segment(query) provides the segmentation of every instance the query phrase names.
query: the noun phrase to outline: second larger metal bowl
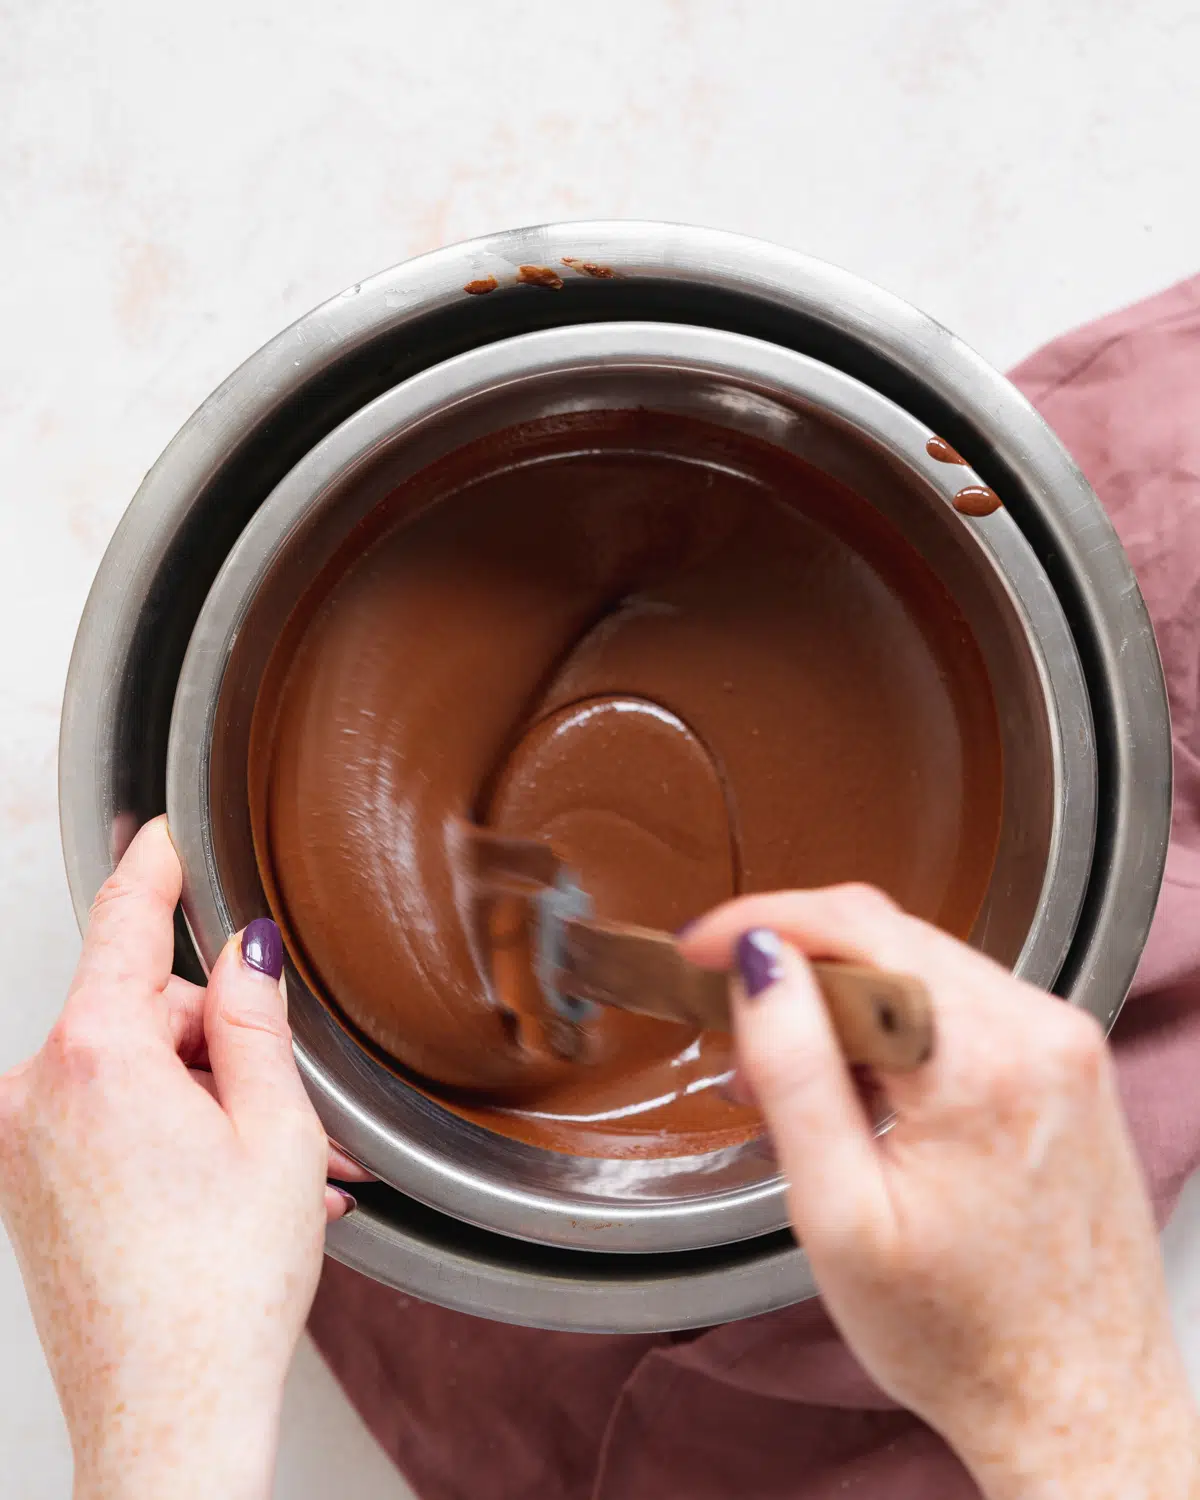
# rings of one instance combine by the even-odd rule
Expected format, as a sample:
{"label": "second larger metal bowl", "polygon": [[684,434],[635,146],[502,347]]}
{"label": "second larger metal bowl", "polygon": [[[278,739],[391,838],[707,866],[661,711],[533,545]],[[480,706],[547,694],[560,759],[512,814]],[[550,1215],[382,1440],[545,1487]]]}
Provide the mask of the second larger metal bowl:
{"label": "second larger metal bowl", "polygon": [[[204,402],[148,473],[105,554],[79,626],[64,699],[60,744],[60,795],[64,856],[79,923],[136,825],[164,809],[168,723],[184,653],[211,583],[250,518],[297,460],[350,415],[404,379],[461,353],[536,329],[642,318],[736,331],[809,355],[875,389],[952,443],[1004,501],[1053,585],[1079,652],[1093,714],[1099,787],[1097,838],[1083,911],[1054,989],[1111,1025],[1133,976],[1155,906],[1170,826],[1170,741],[1165,689],[1148,616],[1127,559],[1097,499],[1053,432],[1014,387],[952,334],[909,304],[844,271],[785,248],[714,230],[660,223],[596,222],[537,226],[488,235],[388,269],[326,301],[258,351]],[[590,1253],[550,1247],[479,1229],[383,1185],[359,1192],[359,1211],[330,1230],[327,1250],[352,1267],[411,1294],[468,1312],[542,1327],[634,1332],[708,1324],[768,1311],[814,1293],[805,1257],[784,1231],[705,1250],[651,1255]],[[519,278],[523,265],[559,266],[562,286],[536,286]],[[182,972],[202,977],[189,934],[179,927],[176,958]],[[465,291],[482,283],[496,288],[484,297]]]}

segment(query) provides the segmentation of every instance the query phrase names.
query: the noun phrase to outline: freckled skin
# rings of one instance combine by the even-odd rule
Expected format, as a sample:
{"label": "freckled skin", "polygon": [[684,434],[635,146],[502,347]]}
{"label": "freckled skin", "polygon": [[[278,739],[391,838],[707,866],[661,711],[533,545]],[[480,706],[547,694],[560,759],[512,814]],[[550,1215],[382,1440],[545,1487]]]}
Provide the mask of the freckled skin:
{"label": "freckled skin", "polygon": [[[762,926],[784,936],[781,978],[751,1001],[737,997],[737,1043],[743,1079],[765,1113],[789,1187],[789,1210],[833,1318],[876,1383],[942,1433],[992,1500],[1183,1500],[1200,1494],[1197,1413],[1170,1327],[1157,1235],[1102,1034],[1091,1018],[1029,987],[934,928],[905,915],[876,891],[844,888],[743,898],[712,913],[680,942],[688,958],[718,967],[729,963],[739,934]],[[888,1134],[873,1138],[801,953],[865,963],[922,977],[933,1001],[937,1034],[934,1058],[919,1072],[883,1080],[898,1119]]]}
{"label": "freckled skin", "polygon": [[[942,1432],[970,1467],[988,1500],[1198,1500],[1196,1412],[1170,1331],[1156,1233],[1098,1028],[861,887],[746,897],[717,909],[681,941],[694,961],[726,967],[738,936],[756,926],[784,934],[777,981],[752,1000],[734,997],[743,1080],[767,1115],[789,1185],[789,1208],[831,1311],[858,1357],[884,1388]],[[181,879],[162,820],[141,831],[97,903],[64,1014],[39,1055],[0,1079],[0,1211],[12,1237],[75,1448],[75,1500],[267,1500],[284,1376],[317,1283],[325,1215],[342,1211],[322,1195],[327,1168],[349,1169],[332,1156],[294,1068],[279,987],[247,969],[231,942],[204,992],[170,977],[172,917]],[[890,1134],[873,1139],[800,952],[872,963],[921,977],[934,1000],[938,1048],[925,1070],[884,1081],[899,1118]]]}
{"label": "freckled skin", "polygon": [[162,819],[135,838],[119,872],[98,897],[67,1007],[38,1055],[0,1079],[0,1211],[16,1248],[36,1322],[65,1414],[75,1456],[77,1500],[190,1500],[194,1497],[259,1500],[269,1494],[283,1381],[317,1284],[327,1215],[343,1213],[346,1201],[325,1185],[330,1150],[294,1067],[281,987],[244,964],[235,939],[222,954],[206,992],[169,976],[173,943],[171,917],[180,889],[179,867]]}

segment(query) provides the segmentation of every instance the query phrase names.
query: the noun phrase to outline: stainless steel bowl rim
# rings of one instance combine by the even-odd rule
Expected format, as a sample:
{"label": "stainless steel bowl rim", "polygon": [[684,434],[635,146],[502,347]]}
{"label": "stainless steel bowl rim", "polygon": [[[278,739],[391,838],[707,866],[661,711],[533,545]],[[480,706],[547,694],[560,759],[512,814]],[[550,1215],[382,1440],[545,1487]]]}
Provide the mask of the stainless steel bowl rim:
{"label": "stainless steel bowl rim", "polygon": [[[901,299],[841,269],[791,250],[722,231],[656,222],[594,221],[529,227],[484,236],[390,268],[321,304],[250,357],[200,408],[154,464],[119,525],[91,588],[78,631],[64,695],[59,760],[60,811],[68,881],[80,926],[128,835],[127,786],[141,787],[125,764],[129,739],[119,687],[139,669],[144,608],[197,506],[236,453],[335,374],[388,340],[410,337],[462,303],[465,283],[493,275],[510,285],[522,264],[596,263],[647,291],[708,310],[719,297],[722,311],[778,320],[807,348],[818,338],[836,364],[844,359],[939,414],[939,426],[986,477],[1010,476],[1035,508],[1038,557],[1055,559],[1055,589],[1070,602],[1073,634],[1088,645],[1084,666],[1107,755],[1105,848],[1093,875],[1083,923],[1060,986],[1111,1024],[1120,1009],[1147,935],[1161,882],[1170,825],[1171,752],[1165,686],[1150,621],[1129,563],[1085,478],[1049,426],[1009,382],[949,331]],[[589,1274],[587,1257],[560,1255],[565,1274],[511,1266],[483,1240],[463,1256],[447,1253],[451,1228],[415,1230],[401,1196],[364,1197],[362,1208],[330,1235],[330,1252],[394,1286],[490,1316],[561,1328],[594,1327],[593,1310],[608,1284],[604,1265]],[[632,1310],[618,1296],[602,1326],[612,1330],[701,1326],[785,1305],[814,1291],[806,1260],[799,1249],[786,1253],[787,1274],[779,1274],[774,1244],[767,1239],[756,1261],[752,1245],[740,1247],[727,1275],[710,1276],[708,1257],[696,1271],[687,1256],[662,1272],[678,1285],[701,1287],[691,1304],[647,1283]],[[521,307],[545,321],[536,299],[556,295],[529,288]],[[148,805],[139,817],[155,810],[151,767]]]}
{"label": "stainless steel bowl rim", "polygon": [[[339,1261],[387,1286],[458,1311],[518,1325],[588,1333],[647,1333],[712,1325],[752,1316],[815,1296],[818,1290],[805,1257],[784,1237],[771,1235],[755,1258],[729,1264],[707,1264],[683,1274],[674,1256],[622,1256],[619,1270],[601,1275],[588,1263],[597,1257],[579,1256],[561,1266],[488,1261],[384,1222],[371,1212],[361,1219],[362,1206],[351,1216],[329,1227],[325,1249]],[[397,1245],[405,1250],[402,1266],[397,1261]]]}

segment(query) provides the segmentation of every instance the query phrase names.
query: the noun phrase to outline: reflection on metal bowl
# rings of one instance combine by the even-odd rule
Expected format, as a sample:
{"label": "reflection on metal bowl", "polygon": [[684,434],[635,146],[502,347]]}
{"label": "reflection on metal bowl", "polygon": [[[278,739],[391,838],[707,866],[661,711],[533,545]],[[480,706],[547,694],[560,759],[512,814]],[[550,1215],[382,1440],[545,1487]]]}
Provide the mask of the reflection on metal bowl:
{"label": "reflection on metal bowl", "polygon": [[[250,360],[200,410],[151,471],[112,541],[81,622],[64,708],[61,759],[63,835],[72,892],[80,914],[111,867],[113,830],[163,809],[170,779],[172,826],[188,867],[188,914],[201,958],[210,960],[226,930],[263,910],[239,785],[257,676],[290,604],[352,523],[404,472],[482,432],[548,412],[654,402],[789,445],[876,503],[934,565],[967,617],[985,655],[1001,712],[1006,812],[995,874],[974,938],[982,947],[1111,1024],[1124,997],[1152,915],[1169,825],[1169,740],[1164,691],[1149,623],[1126,560],[1094,496],[1051,433],[1012,387],[945,331],[899,301],[826,265],[733,236],[645,223],[521,230],[456,247],[390,271],[317,309]],[[317,1001],[292,991],[300,1065],[331,1132],[387,1182],[363,1195],[361,1211],[330,1234],[330,1251],[379,1279],[462,1310],[544,1326],[630,1331],[711,1323],[780,1306],[812,1293],[805,1260],[784,1231],[780,1188],[767,1155],[754,1145],[711,1160],[610,1167],[486,1138],[404,1085],[352,1041]],[[966,523],[950,509],[965,474],[1000,493],[1005,509]],[[924,451],[931,433],[950,441],[970,466],[952,473]],[[562,287],[519,280],[520,265],[561,265]],[[180,967],[196,964],[189,933],[180,929]],[[486,296],[463,289],[496,278]]]}

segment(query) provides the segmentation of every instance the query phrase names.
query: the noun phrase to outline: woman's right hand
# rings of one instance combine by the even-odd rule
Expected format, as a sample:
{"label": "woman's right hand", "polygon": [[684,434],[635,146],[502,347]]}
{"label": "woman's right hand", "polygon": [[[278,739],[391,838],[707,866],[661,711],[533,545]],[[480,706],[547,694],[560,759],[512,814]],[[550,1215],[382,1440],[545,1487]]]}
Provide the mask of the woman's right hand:
{"label": "woman's right hand", "polygon": [[[1171,1500],[1200,1494],[1197,1414],[1172,1335],[1155,1226],[1101,1031],[1090,1017],[1035,989],[865,887],[745,897],[719,908],[687,931],[679,945],[693,962],[740,971],[735,1013],[741,1074],[765,1113],[788,1184],[790,1214],[829,1309],[850,1345],[882,1388],[943,1433],[992,1500],[1086,1497],[1100,1500]],[[931,993],[937,1031],[936,1053],[917,1073],[884,1080],[897,1117],[893,1128],[876,1138],[840,1051],[805,956],[864,963],[921,978]]]}

